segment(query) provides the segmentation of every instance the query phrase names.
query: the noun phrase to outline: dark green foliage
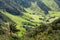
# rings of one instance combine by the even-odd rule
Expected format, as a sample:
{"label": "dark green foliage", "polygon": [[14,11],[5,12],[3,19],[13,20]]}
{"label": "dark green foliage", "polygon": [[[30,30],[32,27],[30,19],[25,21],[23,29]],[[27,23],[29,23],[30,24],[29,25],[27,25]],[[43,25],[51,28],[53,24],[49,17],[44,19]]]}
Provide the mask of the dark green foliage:
{"label": "dark green foliage", "polygon": [[19,31],[21,30],[16,29],[16,24],[10,24],[10,31],[14,33]]}
{"label": "dark green foliage", "polygon": [[60,22],[60,18],[58,19],[51,23],[54,24],[59,24]]}
{"label": "dark green foliage", "polygon": [[0,40],[14,40],[12,39],[16,40],[15,39],[17,40],[18,38],[17,34],[15,33],[19,31],[21,31],[15,28],[16,25],[12,22],[13,23],[8,23],[1,21],[0,22]]}
{"label": "dark green foliage", "polygon": [[0,40],[10,40],[10,29],[9,25],[3,22],[1,22],[0,25]]}
{"label": "dark green foliage", "polygon": [[[25,33],[23,40],[24,39],[25,40],[60,40],[60,36],[59,38],[60,34],[60,31],[59,33],[60,29],[60,23],[58,24],[59,23],[55,24],[42,24],[38,27],[35,28],[29,32]],[[59,21],[60,21],[60,20],[59,19]],[[58,21],[57,20],[57,22],[58,22]]]}

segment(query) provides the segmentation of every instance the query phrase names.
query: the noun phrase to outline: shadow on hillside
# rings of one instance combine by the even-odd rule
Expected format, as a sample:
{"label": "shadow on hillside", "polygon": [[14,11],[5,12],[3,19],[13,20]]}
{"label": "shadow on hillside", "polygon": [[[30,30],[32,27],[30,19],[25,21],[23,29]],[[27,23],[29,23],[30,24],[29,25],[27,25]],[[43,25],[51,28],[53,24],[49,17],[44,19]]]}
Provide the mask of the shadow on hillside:
{"label": "shadow on hillside", "polygon": [[[6,0],[5,2],[1,1],[0,2],[0,9],[6,10],[8,12],[13,15],[22,15],[22,14],[18,9],[17,11],[18,7],[17,5],[17,7],[13,4],[9,2],[9,4]],[[21,8],[20,10],[22,10]],[[13,5],[13,6],[12,7],[12,5]]]}
{"label": "shadow on hillside", "polygon": [[60,0],[55,0],[55,1],[59,7],[60,9]]}
{"label": "shadow on hillside", "polygon": [[[20,0],[22,2],[18,2],[18,4],[21,3],[19,4],[26,8],[29,8],[31,6],[31,2],[37,2],[37,4],[47,15],[48,11],[52,10],[51,9],[45,5],[42,1],[36,0],[24,0],[26,1]],[[16,0],[16,2],[17,2],[17,1]]]}
{"label": "shadow on hillside", "polygon": [[13,23],[11,22],[16,23],[14,22],[9,18],[0,12],[0,22],[2,20],[4,22],[8,22]]}
{"label": "shadow on hillside", "polygon": [[[15,0],[12,1],[8,0],[4,0],[6,1],[3,0],[1,1],[0,2],[0,8],[4,9],[5,10],[11,14],[14,15],[20,15],[20,16],[24,14],[21,12],[26,12],[24,9],[24,7],[27,8],[29,8],[31,6],[31,2],[37,2],[37,5],[46,13],[48,13],[49,10],[52,10],[48,7],[42,2],[38,0],[17,0],[19,1]],[[20,5],[23,6],[23,8],[20,7]]]}
{"label": "shadow on hillside", "polygon": [[14,0],[15,2],[21,5],[26,8],[30,7],[31,6],[31,2],[36,2],[36,0],[17,0],[19,1],[15,0]]}
{"label": "shadow on hillside", "polygon": [[51,9],[45,5],[42,1],[38,1],[37,4],[45,13],[45,14],[49,13],[47,12],[51,10]]}

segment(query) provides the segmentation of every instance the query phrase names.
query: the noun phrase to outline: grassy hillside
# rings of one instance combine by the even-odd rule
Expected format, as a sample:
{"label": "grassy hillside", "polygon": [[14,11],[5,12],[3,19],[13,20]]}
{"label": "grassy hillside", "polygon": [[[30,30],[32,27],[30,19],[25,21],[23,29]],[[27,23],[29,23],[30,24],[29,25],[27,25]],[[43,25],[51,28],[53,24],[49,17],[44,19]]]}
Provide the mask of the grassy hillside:
{"label": "grassy hillside", "polygon": [[[16,28],[20,30],[20,32],[18,32],[18,36],[22,36],[22,33],[24,33],[24,30],[25,32],[29,30],[26,30],[25,28],[23,28],[24,25],[26,25],[26,29],[28,27],[29,28],[29,25],[31,28],[34,28],[35,27],[35,25],[39,25],[39,21],[36,21],[40,19],[37,17],[37,15],[29,15],[29,14],[26,14],[24,16],[21,17],[21,16],[15,16],[15,15],[11,15],[11,14],[5,11],[1,11],[1,12],[3,15],[7,16],[8,18],[11,19],[12,21],[15,22],[15,24],[18,24],[16,25]],[[27,24],[24,24],[24,23],[27,23]],[[36,17],[35,19],[34,17]],[[31,20],[30,18],[32,18]],[[32,20],[34,18],[34,20]],[[36,19],[38,19],[36,20]],[[33,16],[33,17],[32,16]],[[29,19],[28,19],[29,18]],[[27,26],[28,25],[28,26]]]}
{"label": "grassy hillside", "polygon": [[[0,0],[0,25],[1,29],[0,29],[2,33],[1,32],[0,36],[1,35],[3,39],[0,40],[4,40],[5,35],[7,35],[6,38],[8,40],[60,40],[59,37],[60,39],[59,35],[60,37],[59,33],[60,34],[59,30],[60,31],[59,27],[60,29],[60,5],[59,0]],[[4,33],[4,37],[2,34],[3,33]],[[7,29],[7,33],[5,32]],[[53,38],[54,37],[56,38]]]}

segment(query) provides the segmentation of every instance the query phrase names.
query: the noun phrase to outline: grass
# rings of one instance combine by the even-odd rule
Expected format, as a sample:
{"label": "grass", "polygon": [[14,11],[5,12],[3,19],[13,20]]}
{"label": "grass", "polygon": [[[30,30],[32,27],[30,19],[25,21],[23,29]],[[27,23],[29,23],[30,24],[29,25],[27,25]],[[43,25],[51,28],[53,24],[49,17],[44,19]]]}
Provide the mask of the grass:
{"label": "grass", "polygon": [[[30,22],[32,24],[36,25],[37,24],[40,25],[39,23],[41,22],[46,23],[45,21],[42,20],[39,20],[39,18],[42,18],[42,15],[33,15],[33,14],[26,13],[21,17],[20,16],[13,15],[5,11],[1,11],[4,15],[6,15],[7,17],[10,18],[12,21],[14,21],[17,25],[16,28],[20,30],[20,32],[17,32],[17,34],[19,37],[22,36],[24,32],[26,32],[25,28],[22,27],[23,25],[22,22]],[[47,17],[48,17],[48,15],[50,15],[50,16],[56,16],[56,18],[53,18],[49,20],[50,22],[49,23],[53,22],[54,20],[57,19],[58,17],[60,17],[60,12],[49,12],[49,14],[45,16],[48,19]],[[34,26],[31,26],[32,28],[34,28]],[[31,22],[30,21],[33,21],[34,23]],[[29,19],[30,21],[26,20]],[[30,18],[32,18],[31,20]],[[26,18],[28,18],[26,19]],[[32,19],[34,19],[32,20]],[[29,25],[30,26],[30,25]]]}
{"label": "grass", "polygon": [[49,11],[49,15],[56,16],[58,16],[59,18],[60,12],[60,11]]}
{"label": "grass", "polygon": [[28,8],[24,8],[27,12],[32,14],[39,15],[44,12],[42,10],[37,4],[37,2],[31,2],[31,6]]}
{"label": "grass", "polygon": [[[31,24],[36,25],[36,24],[39,25],[39,24],[37,24],[36,22],[39,22],[39,16],[36,15],[31,15],[32,14],[26,13],[26,14],[25,13],[23,17],[17,16],[16,15],[13,15],[5,11],[0,11],[2,13],[7,16],[7,17],[10,18],[12,21],[15,22],[17,25],[16,25],[16,28],[20,30],[20,32],[17,32],[17,34],[19,37],[22,36],[24,32],[26,32],[25,28],[22,27],[23,26],[22,22],[30,22]],[[34,23],[33,23],[24,18],[29,18],[30,21],[30,18],[33,18],[34,20],[33,21]],[[31,26],[32,28],[34,28],[34,26]],[[36,20],[36,19],[38,19]],[[29,25],[30,26],[30,25]]]}
{"label": "grass", "polygon": [[25,29],[20,26],[22,26],[22,22],[26,22],[28,21],[18,16],[12,15],[10,13],[1,11],[2,13],[8,17],[17,24],[16,28],[20,30],[22,32],[18,32],[18,36],[21,35],[22,37],[22,33],[27,30],[25,30]]}
{"label": "grass", "polygon": [[[60,12],[58,11],[49,11],[49,14],[45,17],[50,20],[49,21],[49,23],[51,23],[57,19],[60,18]],[[49,19],[51,17],[55,17],[56,18],[53,18]],[[47,16],[51,16],[49,17]]]}

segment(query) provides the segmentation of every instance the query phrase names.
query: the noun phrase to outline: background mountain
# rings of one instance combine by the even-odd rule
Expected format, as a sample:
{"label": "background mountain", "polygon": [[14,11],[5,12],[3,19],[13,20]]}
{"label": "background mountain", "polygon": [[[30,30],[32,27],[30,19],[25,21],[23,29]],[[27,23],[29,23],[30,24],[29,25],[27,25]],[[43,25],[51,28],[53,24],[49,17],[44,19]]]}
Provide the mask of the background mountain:
{"label": "background mountain", "polygon": [[[60,0],[0,0],[0,26],[2,25],[3,27],[1,27],[2,29],[1,29],[1,32],[2,30],[6,30],[7,29],[7,33],[4,32],[4,31],[3,32],[5,33],[4,37],[8,33],[8,36],[6,36],[6,39],[9,40],[10,39],[13,40],[14,39],[14,40],[20,40],[20,39],[17,39],[23,36],[26,36],[24,35],[25,33],[28,32],[28,34],[27,35],[29,35],[30,32],[33,34],[36,32],[36,27],[38,29],[40,27],[40,25],[43,25],[44,27],[39,29],[39,31],[40,29],[43,29],[47,27],[48,30],[47,24],[48,25],[52,27],[51,25],[48,24],[52,24],[53,23],[53,25],[55,25],[54,27],[56,26],[56,24],[54,24],[54,23],[56,20],[59,20],[60,17]],[[2,39],[2,38],[5,38],[2,36],[1,40],[5,40],[5,39]],[[25,38],[22,39],[21,40],[24,40]],[[44,26],[45,24],[46,26]],[[32,33],[33,31],[34,33]],[[16,39],[14,39],[15,37]],[[7,26],[7,27],[4,27]],[[6,28],[6,29],[3,29]],[[35,30],[35,31],[32,30]],[[45,31],[43,32],[44,33]],[[8,38],[9,35],[9,38]],[[25,39],[28,40],[28,39]],[[57,27],[59,27],[57,26]],[[9,27],[7,28],[7,27]],[[9,32],[9,31],[11,31]],[[9,29],[8,29],[9,28]],[[32,31],[32,32],[31,31]],[[40,31],[39,32],[40,32]],[[42,34],[41,35],[42,35]],[[42,37],[42,36],[41,36]],[[32,40],[32,39],[31,39]],[[37,40],[37,39],[36,39]],[[39,40],[40,40],[40,39]],[[43,39],[44,40],[44,39]]]}
{"label": "background mountain", "polygon": [[[5,0],[6,1],[2,0],[0,1],[0,9],[3,9],[11,13],[11,14],[14,14],[15,13],[16,15],[23,14],[21,12],[28,12],[28,13],[32,13],[33,14],[33,11],[34,11],[34,13],[37,13],[38,14],[36,11],[38,11],[40,13],[42,12],[42,13],[48,13],[48,11],[59,11],[60,10],[60,7],[59,7],[59,0],[57,1],[56,0],[38,0],[36,1],[36,0],[33,0],[33,1],[32,0],[19,0],[17,1],[17,0]],[[37,10],[37,9],[39,9]],[[11,10],[12,10],[12,11]],[[31,12],[30,12],[31,11]]]}

